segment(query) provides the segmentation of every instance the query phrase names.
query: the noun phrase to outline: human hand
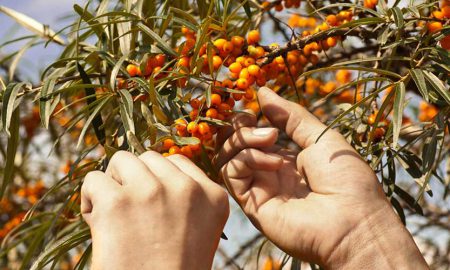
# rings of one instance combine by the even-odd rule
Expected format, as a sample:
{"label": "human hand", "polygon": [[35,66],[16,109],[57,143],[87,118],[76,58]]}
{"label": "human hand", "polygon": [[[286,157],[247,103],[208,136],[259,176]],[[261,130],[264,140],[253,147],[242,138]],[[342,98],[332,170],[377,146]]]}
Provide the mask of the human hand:
{"label": "human hand", "polygon": [[81,213],[90,227],[93,241],[93,250],[92,269],[210,269],[218,242],[229,212],[228,198],[226,193],[220,186],[213,182],[197,167],[188,159],[180,155],[173,155],[165,158],[158,153],[150,151],[137,157],[129,152],[120,151],[113,156],[105,173],[98,171],[91,172],[85,178],[81,193]]}
{"label": "human hand", "polygon": [[234,133],[230,135],[225,129],[220,136],[224,142],[216,158],[216,164],[221,170],[222,177],[228,189],[255,226],[269,238],[272,242],[292,256],[320,264],[328,268],[363,269],[378,269],[399,268],[412,266],[416,269],[426,268],[426,264],[411,237],[393,211],[383,192],[375,174],[367,164],[337,131],[329,130],[315,143],[318,137],[326,127],[303,107],[283,99],[268,88],[262,87],[258,92],[258,98],[263,113],[272,125],[286,132],[303,150],[297,153],[276,146],[278,131],[274,128],[256,128],[256,117],[239,115],[233,123]]}

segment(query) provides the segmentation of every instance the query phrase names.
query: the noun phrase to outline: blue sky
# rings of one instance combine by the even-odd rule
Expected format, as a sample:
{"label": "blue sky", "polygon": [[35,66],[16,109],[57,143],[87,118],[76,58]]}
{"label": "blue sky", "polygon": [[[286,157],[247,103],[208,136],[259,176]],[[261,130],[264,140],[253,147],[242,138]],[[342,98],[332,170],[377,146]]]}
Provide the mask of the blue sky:
{"label": "blue sky", "polygon": [[[82,3],[85,1],[77,0],[1,0],[0,5],[16,10],[29,16],[57,31],[66,25],[70,21],[64,18],[71,14],[73,8],[73,4],[78,3]],[[47,49],[40,45],[30,49],[25,55],[19,67],[22,73],[27,75],[33,79],[38,78],[39,72],[36,72],[51,63],[58,55],[61,50],[61,45],[50,44]],[[23,36],[32,34],[31,32],[23,28],[19,25],[11,18],[0,12],[0,35],[1,39],[0,43],[9,40]],[[5,54],[17,49],[19,44],[23,44],[26,42],[22,42],[0,49],[0,55]]]}

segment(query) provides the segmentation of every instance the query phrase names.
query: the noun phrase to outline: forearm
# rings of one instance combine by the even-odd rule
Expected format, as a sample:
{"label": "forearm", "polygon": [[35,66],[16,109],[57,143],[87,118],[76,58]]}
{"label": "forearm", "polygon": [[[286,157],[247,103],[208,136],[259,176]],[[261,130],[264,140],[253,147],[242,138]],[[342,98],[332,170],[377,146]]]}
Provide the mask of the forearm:
{"label": "forearm", "polygon": [[384,209],[380,209],[375,213],[359,224],[342,242],[338,249],[328,263],[327,268],[330,269],[429,269],[423,257],[410,234],[403,225],[389,206]]}

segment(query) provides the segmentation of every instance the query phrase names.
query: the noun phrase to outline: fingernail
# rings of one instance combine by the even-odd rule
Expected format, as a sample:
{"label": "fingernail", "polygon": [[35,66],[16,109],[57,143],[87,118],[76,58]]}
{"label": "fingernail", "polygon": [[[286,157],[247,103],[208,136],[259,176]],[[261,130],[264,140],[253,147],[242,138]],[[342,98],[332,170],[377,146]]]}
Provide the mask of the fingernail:
{"label": "fingernail", "polygon": [[259,136],[263,137],[268,135],[275,130],[277,129],[274,128],[257,128],[252,131],[253,135]]}

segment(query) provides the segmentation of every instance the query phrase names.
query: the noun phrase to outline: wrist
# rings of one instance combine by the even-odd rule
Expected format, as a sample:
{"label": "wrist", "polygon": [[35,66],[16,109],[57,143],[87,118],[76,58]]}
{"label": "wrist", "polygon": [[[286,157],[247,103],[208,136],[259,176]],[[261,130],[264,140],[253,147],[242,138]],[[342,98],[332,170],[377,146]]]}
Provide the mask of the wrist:
{"label": "wrist", "polygon": [[418,249],[412,237],[394,212],[389,203],[383,201],[377,209],[363,219],[344,237],[339,245],[326,263],[326,269],[429,269],[422,255]]}

